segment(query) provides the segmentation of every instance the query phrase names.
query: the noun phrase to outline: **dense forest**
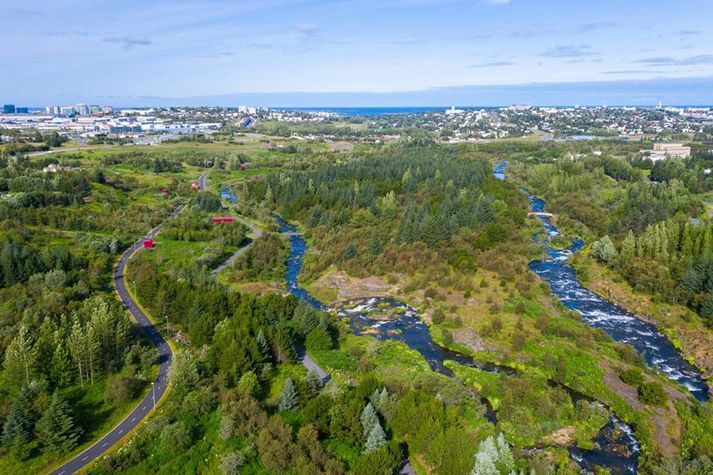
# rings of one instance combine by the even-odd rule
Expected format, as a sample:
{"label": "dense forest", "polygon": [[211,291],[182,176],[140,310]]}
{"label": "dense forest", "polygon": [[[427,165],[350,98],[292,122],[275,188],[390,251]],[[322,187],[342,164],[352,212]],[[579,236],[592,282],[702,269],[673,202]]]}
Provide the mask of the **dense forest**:
{"label": "dense forest", "polygon": [[512,185],[501,183],[491,176],[489,164],[485,160],[460,157],[455,149],[442,148],[424,149],[413,147],[317,167],[314,171],[278,173],[252,183],[248,195],[264,206],[276,209],[287,218],[299,220],[320,245],[320,258],[308,272],[318,272],[334,264],[361,275],[373,273],[422,271],[446,261],[448,268],[464,272],[472,271],[478,264],[476,255],[506,241],[521,242],[518,227],[524,223],[524,200]]}

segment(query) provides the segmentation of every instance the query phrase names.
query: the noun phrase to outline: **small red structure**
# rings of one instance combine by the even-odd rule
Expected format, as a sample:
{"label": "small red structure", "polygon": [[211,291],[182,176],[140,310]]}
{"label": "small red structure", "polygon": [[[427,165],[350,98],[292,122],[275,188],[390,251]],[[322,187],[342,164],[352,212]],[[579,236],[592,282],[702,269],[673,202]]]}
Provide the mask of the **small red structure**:
{"label": "small red structure", "polygon": [[162,190],[161,188],[161,193],[164,197],[168,197],[170,192],[169,189],[165,188],[163,188]]}
{"label": "small red structure", "polygon": [[145,249],[153,249],[154,247],[154,240],[152,239],[144,239],[143,244]]}
{"label": "small red structure", "polygon": [[193,182],[191,186],[193,190],[198,190],[200,188],[198,183],[197,182]]}
{"label": "small red structure", "polygon": [[211,220],[212,223],[231,223],[235,221],[236,220],[232,217],[212,217]]}

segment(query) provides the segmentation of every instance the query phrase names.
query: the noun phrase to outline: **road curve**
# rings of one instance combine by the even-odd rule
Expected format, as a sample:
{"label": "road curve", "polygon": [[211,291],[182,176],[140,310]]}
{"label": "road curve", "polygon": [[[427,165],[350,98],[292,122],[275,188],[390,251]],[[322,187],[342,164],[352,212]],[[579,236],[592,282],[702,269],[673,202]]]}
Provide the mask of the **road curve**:
{"label": "road curve", "polygon": [[[129,432],[144,421],[152,410],[155,404],[159,402],[166,392],[168,385],[168,373],[173,354],[170,346],[130,294],[126,286],[124,275],[127,264],[132,255],[143,246],[143,236],[122,254],[113,272],[113,283],[120,299],[137,323],[145,332],[159,352],[159,371],[152,388],[144,398],[118,425],[92,445],[72,459],[50,473],[50,475],[67,475],[77,472],[115,446]],[[146,234],[145,238],[154,238],[163,227],[162,223]],[[170,215],[169,219],[174,219],[185,209],[186,205],[182,204]],[[199,179],[199,183],[205,180],[205,173]]]}

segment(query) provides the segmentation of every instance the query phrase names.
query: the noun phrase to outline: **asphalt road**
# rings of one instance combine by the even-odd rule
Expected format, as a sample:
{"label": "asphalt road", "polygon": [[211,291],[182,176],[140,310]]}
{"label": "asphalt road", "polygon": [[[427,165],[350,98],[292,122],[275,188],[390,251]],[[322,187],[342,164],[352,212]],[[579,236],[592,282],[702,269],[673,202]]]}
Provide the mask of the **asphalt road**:
{"label": "asphalt road", "polygon": [[[78,471],[102,455],[116,444],[129,432],[144,421],[155,405],[164,395],[168,386],[168,372],[173,356],[171,347],[130,295],[124,280],[124,274],[128,260],[136,251],[142,247],[144,238],[154,238],[163,227],[163,222],[136,242],[122,254],[114,270],[113,277],[113,282],[120,299],[137,323],[145,332],[159,352],[159,371],[156,379],[152,384],[152,388],[142,401],[112,430],[88,448],[68,462],[51,472],[50,475],[68,475]],[[185,209],[186,205],[182,204],[170,215],[169,219],[174,219]],[[199,176],[199,184],[204,183],[206,174]]]}

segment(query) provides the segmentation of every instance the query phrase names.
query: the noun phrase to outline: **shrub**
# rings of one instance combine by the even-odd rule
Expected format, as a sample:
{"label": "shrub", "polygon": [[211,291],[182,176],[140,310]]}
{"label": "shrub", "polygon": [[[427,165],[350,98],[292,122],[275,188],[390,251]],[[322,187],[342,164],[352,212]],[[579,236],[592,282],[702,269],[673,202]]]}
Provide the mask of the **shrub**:
{"label": "shrub", "polygon": [[639,387],[643,382],[643,376],[640,370],[635,368],[629,368],[619,373],[620,379],[625,383],[632,386]]}
{"label": "shrub", "polygon": [[335,346],[331,335],[324,327],[318,326],[307,334],[306,343],[307,348],[309,351],[326,350],[331,349]]}
{"label": "shrub", "polygon": [[432,318],[431,319],[433,324],[438,324],[442,323],[445,319],[445,314],[442,309],[438,308],[433,312]]}
{"label": "shrub", "polygon": [[639,386],[639,398],[642,403],[649,405],[664,406],[669,398],[665,390],[661,384],[657,382],[650,382],[648,383],[644,383]]}
{"label": "shrub", "polygon": [[140,383],[134,378],[124,375],[111,375],[108,377],[106,389],[104,395],[105,402],[112,403],[119,406],[124,404],[136,396],[138,389],[140,389]]}

